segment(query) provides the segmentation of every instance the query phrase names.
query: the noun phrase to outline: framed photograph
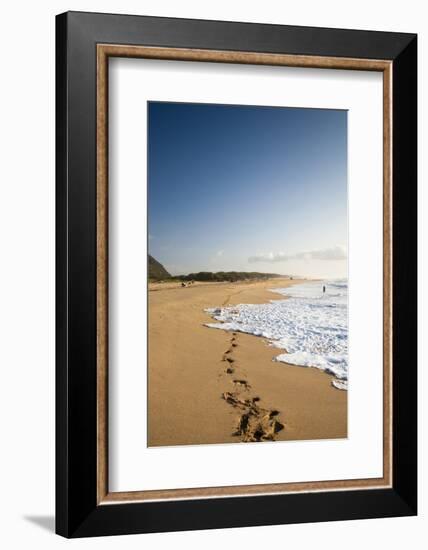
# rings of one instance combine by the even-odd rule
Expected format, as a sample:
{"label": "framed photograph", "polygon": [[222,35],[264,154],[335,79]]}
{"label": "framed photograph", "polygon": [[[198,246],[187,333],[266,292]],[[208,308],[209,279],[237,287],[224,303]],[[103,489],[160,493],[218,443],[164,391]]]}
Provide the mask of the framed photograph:
{"label": "framed photograph", "polygon": [[70,12],[57,16],[57,228],[56,517],[58,535],[75,537],[416,515],[417,508],[416,329],[416,85],[417,37],[410,34]]}

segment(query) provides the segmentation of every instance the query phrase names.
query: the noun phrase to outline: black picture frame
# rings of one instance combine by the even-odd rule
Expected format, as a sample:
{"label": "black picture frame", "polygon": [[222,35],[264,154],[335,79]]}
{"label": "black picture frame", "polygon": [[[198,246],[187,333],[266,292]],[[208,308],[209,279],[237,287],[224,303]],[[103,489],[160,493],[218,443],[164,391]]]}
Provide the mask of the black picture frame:
{"label": "black picture frame", "polygon": [[[415,515],[417,511],[417,145],[417,35],[410,34],[134,16],[73,12],[66,12],[56,17],[56,376],[56,533],[66,537],[78,537],[341,520]],[[391,488],[330,491],[272,495],[197,499],[177,501],[113,503],[97,505],[97,474],[96,271],[96,172],[97,168],[96,117],[96,47],[98,43],[319,56],[328,56],[392,61],[393,94],[392,127],[393,226],[392,241],[393,308],[392,312],[393,350],[392,398],[393,402],[393,479]]]}

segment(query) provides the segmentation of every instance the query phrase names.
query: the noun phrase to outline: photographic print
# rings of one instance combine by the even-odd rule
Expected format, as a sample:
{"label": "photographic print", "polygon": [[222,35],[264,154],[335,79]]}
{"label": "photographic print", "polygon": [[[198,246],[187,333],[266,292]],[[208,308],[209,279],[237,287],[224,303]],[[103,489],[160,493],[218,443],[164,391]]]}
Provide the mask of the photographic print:
{"label": "photographic print", "polygon": [[416,34],[75,12],[66,12],[56,17],[56,532],[67,538],[408,516],[417,514],[416,353],[417,316],[416,153],[417,38]]}
{"label": "photographic print", "polygon": [[159,102],[148,102],[148,447],[164,446],[266,442],[347,438],[348,369],[348,277],[347,110]]}

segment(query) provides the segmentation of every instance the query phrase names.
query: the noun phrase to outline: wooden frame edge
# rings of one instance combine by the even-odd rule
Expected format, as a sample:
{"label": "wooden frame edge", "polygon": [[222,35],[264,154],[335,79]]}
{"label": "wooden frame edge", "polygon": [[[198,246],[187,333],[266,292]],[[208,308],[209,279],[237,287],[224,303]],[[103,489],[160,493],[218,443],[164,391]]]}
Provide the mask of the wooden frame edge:
{"label": "wooden frame edge", "polygon": [[97,49],[97,151],[96,203],[97,207],[96,217],[97,231],[97,271],[96,276],[97,314],[97,329],[96,334],[97,344],[97,356],[96,360],[97,370],[97,503],[101,502],[108,494],[108,369],[108,58],[101,49]]}
{"label": "wooden frame edge", "polygon": [[[116,44],[97,44],[97,275],[97,505],[104,505],[121,503],[208,498],[240,497],[258,495],[347,490],[392,488],[392,277],[392,84],[393,62],[385,60],[260,53],[250,52],[140,46],[131,46]],[[269,65],[296,67],[377,71],[383,73],[383,243],[384,247],[383,266],[383,332],[384,363],[383,368],[383,395],[384,407],[383,430],[383,478],[251,485],[237,486],[119,492],[109,492],[108,487],[108,245],[108,57],[125,57],[155,59]]]}

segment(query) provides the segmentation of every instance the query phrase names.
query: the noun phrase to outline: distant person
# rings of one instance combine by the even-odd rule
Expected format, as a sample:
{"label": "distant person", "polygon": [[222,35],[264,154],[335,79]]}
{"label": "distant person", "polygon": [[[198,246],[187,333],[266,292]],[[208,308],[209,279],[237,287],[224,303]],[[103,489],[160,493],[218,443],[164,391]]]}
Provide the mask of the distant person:
{"label": "distant person", "polygon": [[323,294],[325,294],[326,288],[324,284],[323,287]]}

